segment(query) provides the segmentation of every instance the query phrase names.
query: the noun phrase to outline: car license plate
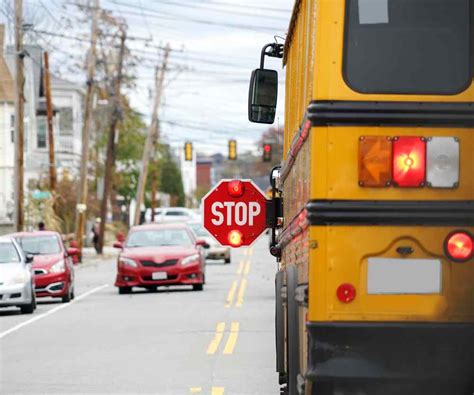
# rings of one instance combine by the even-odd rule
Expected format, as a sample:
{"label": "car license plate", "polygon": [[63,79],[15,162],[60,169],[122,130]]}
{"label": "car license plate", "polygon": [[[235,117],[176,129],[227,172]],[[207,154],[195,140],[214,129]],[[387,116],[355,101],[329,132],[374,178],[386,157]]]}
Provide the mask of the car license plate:
{"label": "car license plate", "polygon": [[398,259],[376,258],[368,258],[368,294],[440,294],[442,287],[442,269],[440,260],[430,259]]}
{"label": "car license plate", "polygon": [[152,273],[152,279],[155,280],[166,280],[167,278],[167,273],[165,272],[156,272]]}

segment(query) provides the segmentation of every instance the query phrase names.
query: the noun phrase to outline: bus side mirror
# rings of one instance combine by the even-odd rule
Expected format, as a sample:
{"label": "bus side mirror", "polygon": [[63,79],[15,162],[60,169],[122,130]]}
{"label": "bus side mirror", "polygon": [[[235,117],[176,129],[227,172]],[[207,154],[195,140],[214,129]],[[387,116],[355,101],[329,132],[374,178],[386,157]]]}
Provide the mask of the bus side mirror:
{"label": "bus side mirror", "polygon": [[275,118],[278,92],[278,74],[275,70],[261,69],[257,69],[252,72],[250,83],[248,110],[249,121],[256,123],[272,124]]}

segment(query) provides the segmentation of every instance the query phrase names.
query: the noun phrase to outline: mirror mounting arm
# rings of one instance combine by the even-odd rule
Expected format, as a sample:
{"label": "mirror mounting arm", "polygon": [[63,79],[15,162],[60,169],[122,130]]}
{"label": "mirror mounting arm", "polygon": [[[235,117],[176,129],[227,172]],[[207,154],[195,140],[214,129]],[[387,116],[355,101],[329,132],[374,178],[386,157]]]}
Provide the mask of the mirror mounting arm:
{"label": "mirror mounting arm", "polygon": [[265,45],[262,49],[261,54],[260,65],[260,69],[264,69],[265,56],[267,56],[277,58],[283,58],[283,54],[284,46],[283,44],[273,43],[272,43]]}

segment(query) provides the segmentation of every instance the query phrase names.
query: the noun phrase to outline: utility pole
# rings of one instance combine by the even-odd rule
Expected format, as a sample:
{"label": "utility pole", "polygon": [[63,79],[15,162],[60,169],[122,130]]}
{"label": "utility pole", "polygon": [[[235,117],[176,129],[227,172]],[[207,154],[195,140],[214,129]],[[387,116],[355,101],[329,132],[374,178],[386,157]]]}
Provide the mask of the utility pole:
{"label": "utility pole", "polygon": [[76,226],[76,239],[80,256],[82,256],[83,240],[85,229],[88,190],[87,179],[89,148],[89,140],[92,127],[93,101],[94,89],[95,85],[94,81],[96,64],[96,51],[97,31],[99,7],[99,0],[93,0],[92,12],[91,35],[91,44],[88,57],[87,76],[87,89],[85,103],[85,109],[84,122],[82,134],[82,149],[78,203],[76,207],[77,211]]}
{"label": "utility pole", "polygon": [[151,200],[150,204],[151,212],[151,222],[154,223],[155,221],[155,210],[157,205],[156,196],[158,188],[158,178],[157,169],[155,168],[151,176]]}
{"label": "utility pole", "polygon": [[24,225],[24,134],[24,85],[25,81],[24,74],[24,63],[22,14],[23,12],[23,0],[15,0],[15,65],[16,69],[15,82],[15,173],[15,230],[18,232],[23,231]]}
{"label": "utility pole", "polygon": [[123,60],[125,52],[126,31],[123,25],[120,29],[121,33],[121,37],[117,75],[115,79],[115,84],[113,96],[113,103],[112,118],[109,131],[104,180],[104,187],[101,205],[101,223],[99,235],[98,253],[102,254],[103,250],[108,205],[112,183],[113,181],[116,152],[116,131],[120,118],[120,106],[121,94],[120,94],[123,75]]}
{"label": "utility pole", "polygon": [[158,139],[158,118],[159,108],[163,91],[163,86],[167,65],[169,53],[171,49],[168,43],[164,51],[164,56],[161,68],[158,73],[158,69],[156,70],[155,93],[155,99],[154,101],[152,118],[143,153],[142,164],[138,185],[136,197],[136,207],[134,221],[134,225],[140,224],[141,207],[144,197],[147,177],[149,161],[156,142]]}
{"label": "utility pole", "polygon": [[56,172],[55,155],[55,144],[54,140],[53,119],[53,113],[51,91],[50,75],[49,66],[49,56],[47,51],[44,52],[44,81],[46,101],[47,113],[48,136],[49,156],[49,169],[50,191],[55,198],[57,176]]}

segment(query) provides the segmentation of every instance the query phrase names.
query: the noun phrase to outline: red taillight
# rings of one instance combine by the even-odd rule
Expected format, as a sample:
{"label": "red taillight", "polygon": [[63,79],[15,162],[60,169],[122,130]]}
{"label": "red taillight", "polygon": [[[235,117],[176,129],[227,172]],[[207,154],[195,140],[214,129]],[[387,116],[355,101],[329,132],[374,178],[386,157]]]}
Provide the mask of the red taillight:
{"label": "red taillight", "polygon": [[232,247],[240,247],[243,243],[243,235],[240,231],[236,230],[233,230],[229,232],[228,236],[228,240]]}
{"label": "red taillight", "polygon": [[245,190],[244,184],[239,180],[233,180],[228,183],[228,192],[230,196],[235,197],[240,197],[244,194]]}
{"label": "red taillight", "polygon": [[472,237],[469,233],[461,231],[456,232],[452,233],[446,238],[445,245],[445,251],[448,257],[452,260],[458,262],[464,262],[472,258],[474,250],[474,245]]}
{"label": "red taillight", "polygon": [[426,142],[423,138],[417,137],[396,137],[393,142],[393,178],[394,184],[400,187],[424,187],[426,170]]}
{"label": "red taillight", "polygon": [[356,295],[356,291],[355,287],[351,284],[345,283],[347,284],[342,284],[338,287],[337,292],[337,296],[340,301],[344,303],[349,303],[351,302],[355,299]]}

